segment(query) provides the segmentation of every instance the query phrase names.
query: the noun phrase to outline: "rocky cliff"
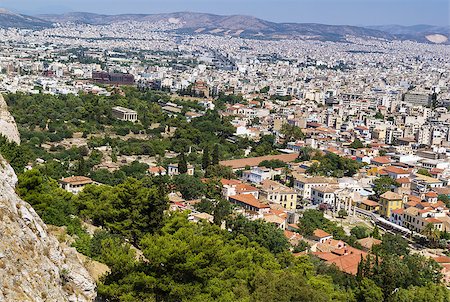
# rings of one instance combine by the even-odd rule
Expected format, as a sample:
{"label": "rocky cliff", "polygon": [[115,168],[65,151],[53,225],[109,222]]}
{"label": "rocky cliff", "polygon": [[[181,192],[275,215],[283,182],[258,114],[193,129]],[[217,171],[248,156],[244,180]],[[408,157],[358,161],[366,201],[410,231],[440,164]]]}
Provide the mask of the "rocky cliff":
{"label": "rocky cliff", "polygon": [[17,178],[13,170],[0,155],[0,302],[19,301],[59,301],[94,301],[96,294],[95,282],[84,267],[80,258],[75,249],[62,246],[55,237],[47,233],[47,227],[29,204],[21,200],[15,192],[15,186],[17,182]]}
{"label": "rocky cliff", "polygon": [[17,142],[15,143],[20,144],[20,136],[14,118],[10,113],[7,106],[6,102],[1,94],[0,95],[0,133],[8,138],[12,141]]}

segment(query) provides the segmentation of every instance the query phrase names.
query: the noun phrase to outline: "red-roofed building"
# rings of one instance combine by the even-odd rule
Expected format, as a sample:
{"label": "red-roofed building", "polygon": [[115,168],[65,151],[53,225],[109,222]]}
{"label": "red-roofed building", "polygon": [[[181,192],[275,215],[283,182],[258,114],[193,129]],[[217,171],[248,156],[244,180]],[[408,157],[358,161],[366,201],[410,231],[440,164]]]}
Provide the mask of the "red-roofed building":
{"label": "red-roofed building", "polygon": [[264,204],[262,203],[251,194],[239,194],[241,195],[237,195],[229,196],[229,201],[245,209],[246,210],[255,212],[259,214],[269,213],[270,211],[270,207],[268,204]]}
{"label": "red-roofed building", "polygon": [[391,163],[391,161],[390,157],[386,156],[379,156],[371,159],[371,164],[378,166],[383,166],[387,165]]}
{"label": "red-roofed building", "polygon": [[312,238],[320,243],[326,242],[325,241],[332,238],[332,235],[320,229],[316,229],[313,233],[313,234]]}
{"label": "red-roofed building", "polygon": [[410,176],[410,171],[406,169],[401,168],[394,166],[388,166],[383,169],[387,174],[390,177],[394,179],[405,178]]}

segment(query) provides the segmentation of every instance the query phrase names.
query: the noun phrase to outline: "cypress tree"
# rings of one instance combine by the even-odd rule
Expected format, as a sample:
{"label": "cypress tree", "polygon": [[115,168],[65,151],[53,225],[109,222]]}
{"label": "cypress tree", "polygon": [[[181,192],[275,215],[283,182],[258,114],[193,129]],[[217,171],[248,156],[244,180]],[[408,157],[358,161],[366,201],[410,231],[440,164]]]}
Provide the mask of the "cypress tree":
{"label": "cypress tree", "polygon": [[187,164],[187,163],[184,152],[183,152],[179,154],[178,170],[179,174],[186,174],[188,169]]}
{"label": "cypress tree", "polygon": [[203,151],[202,164],[202,169],[205,170],[207,169],[210,164],[209,147],[210,146],[206,146]]}
{"label": "cypress tree", "polygon": [[214,149],[212,155],[212,165],[218,165],[219,163],[219,146],[216,144],[214,147]]}

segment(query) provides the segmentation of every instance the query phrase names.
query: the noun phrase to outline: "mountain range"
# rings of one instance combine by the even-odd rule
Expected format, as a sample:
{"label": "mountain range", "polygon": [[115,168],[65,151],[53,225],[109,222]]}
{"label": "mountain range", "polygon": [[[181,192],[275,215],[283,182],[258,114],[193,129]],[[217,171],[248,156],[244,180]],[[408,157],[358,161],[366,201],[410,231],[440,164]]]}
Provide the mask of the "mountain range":
{"label": "mountain range", "polygon": [[398,25],[368,26],[329,25],[314,23],[275,23],[250,16],[236,15],[226,16],[204,13],[183,12],[159,14],[134,14],[106,15],[80,12],[61,14],[53,14],[41,15],[34,17],[11,13],[5,10],[0,10],[0,27],[12,27],[36,29],[49,27],[69,22],[81,24],[104,25],[120,22],[132,21],[141,22],[164,22],[173,24],[176,32],[183,34],[208,34],[235,36],[246,38],[269,39],[294,38],[327,41],[346,41],[346,36],[354,36],[362,38],[373,38],[391,40],[409,40],[427,43],[441,43],[450,44],[450,27],[443,27],[427,25],[403,26]]}

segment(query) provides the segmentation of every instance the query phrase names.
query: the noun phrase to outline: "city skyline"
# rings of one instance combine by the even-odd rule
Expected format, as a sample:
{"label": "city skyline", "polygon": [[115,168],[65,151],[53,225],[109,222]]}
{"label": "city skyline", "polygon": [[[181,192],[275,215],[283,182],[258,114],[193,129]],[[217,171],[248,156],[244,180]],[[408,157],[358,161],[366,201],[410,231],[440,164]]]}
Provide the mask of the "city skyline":
{"label": "city skyline", "polygon": [[62,5],[60,1],[52,0],[43,0],[38,3],[31,3],[25,0],[0,0],[0,6],[18,13],[33,15],[41,14],[75,12],[87,12],[105,14],[114,14],[137,13],[153,14],[185,11],[209,13],[224,15],[249,15],[275,22],[313,23],[358,25],[362,26],[375,25],[411,25],[424,24],[446,26],[450,25],[450,9],[448,1],[440,0],[431,0],[427,1],[419,0],[347,0],[343,1],[321,0],[304,0],[300,1],[286,0],[265,0],[261,1],[253,0],[240,1],[236,0],[222,0],[216,1],[196,0],[187,2],[180,0],[156,0],[148,1],[140,0],[122,1],[116,0],[106,1],[102,0],[94,2],[85,0],[67,0]]}

